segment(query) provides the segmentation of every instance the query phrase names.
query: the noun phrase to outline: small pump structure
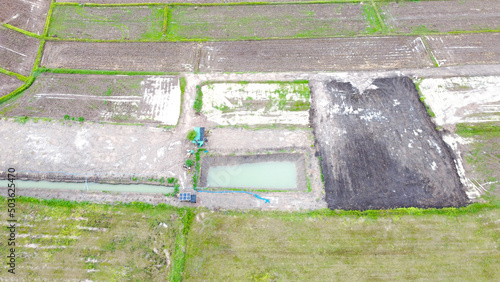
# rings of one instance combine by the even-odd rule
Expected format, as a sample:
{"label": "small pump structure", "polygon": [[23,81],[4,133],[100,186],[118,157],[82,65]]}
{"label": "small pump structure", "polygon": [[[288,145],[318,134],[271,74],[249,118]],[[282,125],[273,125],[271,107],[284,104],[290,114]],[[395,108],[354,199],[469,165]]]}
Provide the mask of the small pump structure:
{"label": "small pump structure", "polygon": [[195,127],[194,129],[196,132],[196,136],[192,142],[198,145],[198,147],[202,147],[204,143],[204,140],[206,140],[205,135],[205,128],[203,127]]}

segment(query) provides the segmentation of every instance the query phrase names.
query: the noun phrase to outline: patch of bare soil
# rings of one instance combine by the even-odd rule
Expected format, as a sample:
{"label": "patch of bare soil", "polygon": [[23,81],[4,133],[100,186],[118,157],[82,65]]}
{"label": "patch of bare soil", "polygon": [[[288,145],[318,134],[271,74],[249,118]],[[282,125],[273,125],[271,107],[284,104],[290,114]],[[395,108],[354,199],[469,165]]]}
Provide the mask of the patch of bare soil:
{"label": "patch of bare soil", "polygon": [[430,67],[432,63],[423,43],[419,37],[362,37],[358,38],[304,39],[290,40],[249,41],[223,42],[207,42],[202,45],[199,69],[202,72],[216,72],[263,71],[267,72],[276,71],[328,71],[351,70],[387,69]]}
{"label": "patch of bare soil", "polygon": [[39,40],[25,35],[23,34],[6,28],[0,27],[0,67],[8,70],[14,72],[27,76],[30,74],[38,52]]}
{"label": "patch of bare soil", "polygon": [[439,66],[448,66],[470,64],[496,64],[500,63],[500,49],[498,45],[500,41],[500,33],[470,33],[472,34],[426,36],[428,42],[433,54],[438,62]]}
{"label": "patch of bare soil", "polygon": [[28,1],[24,0],[0,0],[0,22],[9,24],[16,27],[41,35],[43,32],[51,0],[32,0]]}
{"label": "patch of bare soil", "polygon": [[394,31],[404,33],[432,31],[442,32],[457,31],[484,30],[496,30],[500,29],[500,6],[498,0],[455,0],[451,1],[410,1],[384,2],[379,4],[383,15],[390,29]]}
{"label": "patch of bare soil", "polygon": [[6,75],[2,73],[0,73],[0,97],[1,97],[10,93],[22,85],[23,85],[23,82],[12,76]]}
{"label": "patch of bare soil", "polygon": [[102,70],[137,71],[193,72],[194,72],[196,48],[196,43],[139,43],[135,42],[131,43],[96,43],[74,42],[52,42],[45,43],[44,56],[43,54],[42,65],[46,67],[53,68],[87,69]]}
{"label": "patch of bare soil", "polygon": [[356,89],[351,83],[332,80],[315,86],[320,89],[312,89],[315,96],[313,121],[325,183],[326,199],[331,209],[381,209],[403,207],[434,207],[463,206],[469,202],[458,176],[451,153],[436,130],[419,98],[415,86],[409,77],[377,78],[365,89]]}

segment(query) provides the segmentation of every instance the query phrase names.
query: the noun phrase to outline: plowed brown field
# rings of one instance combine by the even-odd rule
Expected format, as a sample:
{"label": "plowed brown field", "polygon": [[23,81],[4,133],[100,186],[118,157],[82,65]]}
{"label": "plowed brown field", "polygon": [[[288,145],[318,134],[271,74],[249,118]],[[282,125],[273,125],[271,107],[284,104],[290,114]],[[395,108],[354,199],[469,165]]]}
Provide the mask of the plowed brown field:
{"label": "plowed brown field", "polygon": [[203,72],[260,71],[268,72],[275,71],[325,71],[348,70],[387,69],[429,67],[433,64],[420,38],[416,37],[359,37],[351,38],[314,39],[306,40],[284,40],[262,41],[216,42],[204,44],[202,49],[199,70]]}
{"label": "plowed brown field", "polygon": [[39,44],[39,40],[9,29],[4,28],[0,28],[0,67],[8,70],[25,75],[29,75],[31,71],[37,55]]}
{"label": "plowed brown field", "polygon": [[13,91],[20,86],[24,83],[14,77],[0,73],[0,97],[1,97],[8,94]]}
{"label": "plowed brown field", "polygon": [[433,31],[445,32],[454,31],[460,31],[500,29],[500,0],[484,0],[480,1],[468,0],[455,0],[453,1],[421,1],[415,2],[409,1],[380,3],[381,13],[388,27],[393,31],[405,33]]}
{"label": "plowed brown field", "polygon": [[32,0],[28,1],[24,0],[0,0],[0,22],[9,24],[28,31],[41,35],[43,32],[50,4],[50,0]]}
{"label": "plowed brown field", "polygon": [[194,71],[196,43],[104,43],[60,42],[47,42],[45,46],[45,50],[41,65],[51,68],[90,69],[99,70],[147,71],[162,71],[173,72]]}
{"label": "plowed brown field", "polygon": [[426,37],[430,47],[440,66],[447,66],[469,64],[489,64],[500,63],[500,49],[499,45],[500,41],[500,33],[479,33],[477,34],[443,35],[441,36],[428,36]]}

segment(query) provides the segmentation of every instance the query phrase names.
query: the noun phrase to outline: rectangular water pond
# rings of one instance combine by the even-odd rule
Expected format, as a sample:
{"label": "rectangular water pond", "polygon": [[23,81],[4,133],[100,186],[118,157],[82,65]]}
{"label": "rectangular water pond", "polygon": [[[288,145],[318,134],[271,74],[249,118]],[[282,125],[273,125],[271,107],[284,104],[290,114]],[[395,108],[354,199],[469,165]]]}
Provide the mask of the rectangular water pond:
{"label": "rectangular water pond", "polygon": [[156,185],[136,184],[114,184],[92,183],[80,183],[60,182],[38,181],[20,180],[16,180],[16,188],[40,188],[45,189],[68,190],[77,190],[96,191],[119,192],[148,193],[159,193],[166,194],[171,193],[175,190],[173,187],[169,187]]}
{"label": "rectangular water pond", "polygon": [[305,181],[305,164],[303,156],[298,154],[271,154],[269,155],[239,156],[223,157],[207,157],[203,159],[201,181],[202,187],[215,188],[232,188],[243,189],[290,190],[298,190],[303,188]]}

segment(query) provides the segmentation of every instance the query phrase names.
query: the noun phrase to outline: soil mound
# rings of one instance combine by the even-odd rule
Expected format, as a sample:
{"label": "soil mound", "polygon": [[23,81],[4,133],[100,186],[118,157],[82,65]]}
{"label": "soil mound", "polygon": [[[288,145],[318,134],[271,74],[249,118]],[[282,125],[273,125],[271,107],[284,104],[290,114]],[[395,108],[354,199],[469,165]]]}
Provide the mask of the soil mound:
{"label": "soil mound", "polygon": [[321,157],[321,165],[324,176],[327,201],[330,209],[353,209],[357,210],[405,207],[442,207],[467,205],[468,200],[458,176],[451,153],[439,134],[419,98],[418,93],[411,79],[407,77],[375,79],[362,93],[349,82],[325,81],[323,94],[329,103],[317,104],[314,112],[313,123]]}

